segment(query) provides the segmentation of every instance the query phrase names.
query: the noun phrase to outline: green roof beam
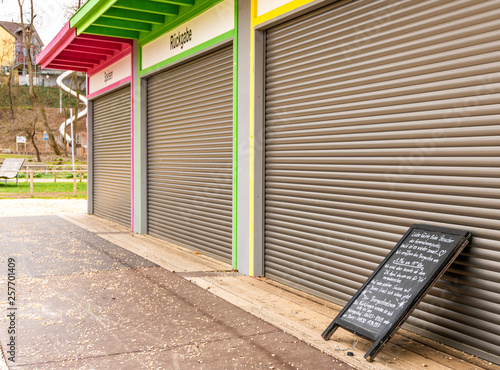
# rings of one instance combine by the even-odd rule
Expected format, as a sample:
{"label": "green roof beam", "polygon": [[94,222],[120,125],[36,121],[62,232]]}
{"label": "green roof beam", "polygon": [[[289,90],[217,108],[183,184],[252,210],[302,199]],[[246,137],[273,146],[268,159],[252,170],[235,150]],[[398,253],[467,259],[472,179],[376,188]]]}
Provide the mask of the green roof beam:
{"label": "green roof beam", "polygon": [[140,22],[144,22],[154,24],[163,24],[165,21],[165,15],[137,11],[133,10],[124,9],[116,8],[111,8],[105,13],[104,13],[102,17],[112,18],[117,19],[130,20]]}
{"label": "green roof beam", "polygon": [[195,1],[196,0],[154,0],[154,1],[166,3],[183,6],[190,6],[194,5]]}
{"label": "green roof beam", "polygon": [[71,17],[70,22],[70,27],[77,27],[77,35],[78,35],[85,31],[88,27],[92,25],[94,21],[107,11],[117,0],[89,0]]}
{"label": "green roof beam", "polygon": [[114,5],[115,8],[127,9],[130,10],[148,12],[165,15],[172,15],[176,16],[179,12],[179,6],[165,3],[145,1],[139,0],[118,0]]}
{"label": "green roof beam", "polygon": [[94,25],[88,27],[85,31],[86,34],[89,34],[105,36],[125,38],[132,39],[139,39],[139,32],[130,30],[122,30],[113,28],[98,26],[92,26]]}
{"label": "green roof beam", "polygon": [[213,6],[223,1],[224,0],[195,0],[194,5],[190,7],[186,6],[181,7],[178,15],[174,17],[166,17],[164,24],[160,25],[154,24],[150,33],[141,33],[139,40],[139,45],[141,46],[146,44],[183,23],[186,22],[207,10]]}
{"label": "green roof beam", "polygon": [[98,26],[109,27],[117,29],[131,30],[136,31],[147,31],[147,32],[151,31],[151,24],[140,22],[124,20],[120,20],[109,18],[101,17],[95,21],[92,25]]}

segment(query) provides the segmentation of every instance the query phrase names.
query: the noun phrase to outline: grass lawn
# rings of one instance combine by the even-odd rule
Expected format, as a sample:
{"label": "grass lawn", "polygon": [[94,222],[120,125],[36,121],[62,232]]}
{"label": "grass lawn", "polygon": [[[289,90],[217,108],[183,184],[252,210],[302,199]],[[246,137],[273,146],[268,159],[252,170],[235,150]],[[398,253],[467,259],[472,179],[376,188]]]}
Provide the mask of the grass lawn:
{"label": "grass lawn", "polygon": [[[59,158],[61,159],[55,159],[51,161],[45,161],[44,163],[48,164],[49,165],[63,165],[72,166],[72,162],[71,158],[66,158],[68,159]],[[81,161],[77,159],[75,159],[75,166],[78,166],[79,168],[82,166],[86,165],[88,163],[85,161]]]}
{"label": "grass lawn", "polygon": [[11,154],[6,154],[0,153],[0,158],[22,158],[31,159],[34,157],[32,156],[21,155]]}
{"label": "grass lawn", "polygon": [[[34,194],[33,198],[81,198],[85,199],[87,195],[87,182],[77,182],[77,196],[73,197],[73,182],[62,182],[58,183],[48,182],[34,182]],[[6,186],[4,180],[0,180],[0,199],[13,198],[30,198],[30,183],[25,181],[20,181],[17,187],[15,181],[9,180]]]}
{"label": "grass lawn", "polygon": [[[35,182],[37,178],[44,179],[52,179],[54,178],[54,174],[50,172],[45,173],[43,172],[35,172],[33,178],[34,176]],[[57,174],[57,178],[60,179],[73,179],[73,173],[71,172],[58,172]],[[24,179],[26,178],[26,174],[22,172],[18,174],[20,179]],[[76,171],[77,173],[77,181],[79,181],[81,172]],[[87,176],[85,172],[83,178],[87,178]]]}

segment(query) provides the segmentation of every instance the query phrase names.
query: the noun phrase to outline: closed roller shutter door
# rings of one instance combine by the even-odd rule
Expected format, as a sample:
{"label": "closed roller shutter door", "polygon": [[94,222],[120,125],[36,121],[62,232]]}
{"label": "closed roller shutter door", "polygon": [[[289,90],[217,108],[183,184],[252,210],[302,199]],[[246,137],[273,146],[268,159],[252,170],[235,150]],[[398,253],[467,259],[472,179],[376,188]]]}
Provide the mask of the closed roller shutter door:
{"label": "closed roller shutter door", "polygon": [[207,253],[225,261],[231,261],[232,251],[232,138],[233,116],[233,89],[232,48],[228,47],[172,69],[151,78],[148,83],[148,232],[152,235],[165,239],[179,245]]}
{"label": "closed roller shutter door", "polygon": [[95,100],[93,104],[93,207],[95,215],[111,220],[127,227],[131,227],[131,105],[130,88],[128,87]]}
{"label": "closed roller shutter door", "polygon": [[475,235],[473,240],[409,319],[408,323],[422,329],[433,337],[453,344],[500,356],[500,229],[500,103],[500,0],[488,1],[354,1],[321,9],[268,30],[266,62],[265,271],[267,276],[343,304],[349,300],[412,223],[425,223],[469,230]]}

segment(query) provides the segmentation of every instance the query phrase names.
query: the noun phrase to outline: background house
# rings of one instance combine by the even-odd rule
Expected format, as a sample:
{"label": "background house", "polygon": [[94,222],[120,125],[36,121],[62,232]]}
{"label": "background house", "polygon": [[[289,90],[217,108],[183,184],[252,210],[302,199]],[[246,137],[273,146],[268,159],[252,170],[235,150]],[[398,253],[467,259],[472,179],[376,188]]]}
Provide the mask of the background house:
{"label": "background house", "polygon": [[[0,21],[0,63],[3,77],[13,72],[13,84],[28,85],[28,69],[27,67],[28,59],[27,51],[24,43],[21,24],[14,22]],[[30,52],[32,56],[32,62],[36,65],[36,59],[43,47],[43,43],[35,29],[33,31],[32,44],[30,48]],[[35,65],[34,70],[36,74],[35,79],[35,85],[47,84],[41,74],[40,68]],[[49,74],[44,72],[44,76]]]}

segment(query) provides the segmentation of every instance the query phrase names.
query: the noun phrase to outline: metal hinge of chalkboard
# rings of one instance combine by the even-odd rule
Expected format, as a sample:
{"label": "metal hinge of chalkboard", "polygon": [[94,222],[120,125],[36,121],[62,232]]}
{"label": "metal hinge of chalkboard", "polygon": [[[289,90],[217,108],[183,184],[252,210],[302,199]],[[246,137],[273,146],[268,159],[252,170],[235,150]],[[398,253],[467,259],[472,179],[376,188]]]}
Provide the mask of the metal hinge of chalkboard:
{"label": "metal hinge of chalkboard", "polygon": [[382,348],[393,336],[410,315],[417,305],[434,285],[470,241],[472,237],[471,233],[467,231],[421,224],[413,224],[387,256],[322,334],[324,340],[329,340],[339,326],[359,336],[375,342],[364,356],[371,363]]}

